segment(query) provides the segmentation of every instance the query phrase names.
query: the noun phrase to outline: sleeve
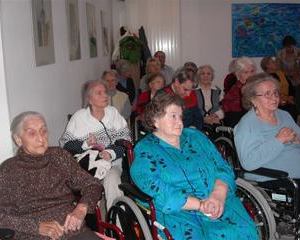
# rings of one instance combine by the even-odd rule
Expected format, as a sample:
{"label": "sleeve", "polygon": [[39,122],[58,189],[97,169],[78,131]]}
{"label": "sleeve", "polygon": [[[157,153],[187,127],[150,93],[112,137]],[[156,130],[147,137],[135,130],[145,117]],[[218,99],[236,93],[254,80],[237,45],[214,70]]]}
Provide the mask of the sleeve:
{"label": "sleeve", "polygon": [[232,194],[234,194],[236,190],[235,178],[234,173],[231,167],[227,161],[223,159],[221,155],[218,151],[215,146],[205,135],[198,133],[197,132],[195,137],[193,137],[194,141],[198,143],[196,144],[203,144],[202,148],[199,146],[197,147],[206,149],[208,155],[211,160],[211,162],[213,165],[215,175],[214,178],[220,180],[226,184],[227,184],[228,188]]}
{"label": "sleeve", "polygon": [[83,153],[86,149],[86,147],[84,147],[84,143],[86,142],[76,139],[73,135],[73,129],[77,128],[76,127],[75,121],[74,118],[76,117],[74,114],[68,123],[65,131],[61,138],[59,139],[59,143],[61,147],[62,147],[72,154],[72,155],[79,154]]}
{"label": "sleeve", "polygon": [[124,146],[121,144],[120,144],[119,140],[126,140],[131,141],[130,132],[129,128],[128,128],[126,120],[122,117],[120,113],[115,109],[113,114],[112,116],[113,122],[114,120],[113,124],[116,131],[116,136],[114,143],[108,146],[106,149],[109,149],[114,151],[117,159],[122,157],[125,150]]}
{"label": "sleeve", "polygon": [[131,104],[133,104],[135,97],[135,90],[136,92],[135,88],[134,83],[132,78],[128,78],[127,81],[127,86],[129,93],[129,97]]}
{"label": "sleeve", "polygon": [[250,171],[257,169],[261,167],[265,164],[271,161],[278,156],[285,146],[273,136],[270,136],[267,138],[261,135],[258,125],[257,127],[250,127],[250,123],[246,121],[242,121],[236,126],[234,130],[234,140],[238,156],[241,164],[243,168]]}
{"label": "sleeve", "polygon": [[[154,145],[150,145],[146,143],[140,142],[134,150],[135,154],[135,158],[130,170],[131,176],[136,185],[144,192],[153,198],[154,202],[159,206],[162,206],[162,211],[165,213],[179,212],[182,208],[186,202],[188,197],[184,192],[165,182],[161,177],[161,173],[159,165],[163,164],[161,158],[156,159],[152,153],[156,153],[160,150]],[[157,153],[155,156],[158,156]]]}
{"label": "sleeve", "polygon": [[31,234],[35,233],[38,234],[38,230],[39,224],[38,220],[28,217],[24,217],[14,214],[15,203],[17,198],[16,192],[12,185],[9,183],[9,179],[8,174],[12,174],[11,171],[7,171],[3,165],[5,164],[4,162],[0,168],[0,223],[0,227],[4,228],[8,228],[19,232]]}
{"label": "sleeve", "polygon": [[81,195],[80,203],[87,204],[89,213],[93,213],[95,209],[96,205],[98,201],[101,197],[101,192],[104,190],[99,179],[93,177],[79,166],[79,165],[68,152],[62,150],[61,161],[60,165],[65,167],[65,171],[67,176],[66,183],[69,187],[71,189],[75,191],[80,191]]}

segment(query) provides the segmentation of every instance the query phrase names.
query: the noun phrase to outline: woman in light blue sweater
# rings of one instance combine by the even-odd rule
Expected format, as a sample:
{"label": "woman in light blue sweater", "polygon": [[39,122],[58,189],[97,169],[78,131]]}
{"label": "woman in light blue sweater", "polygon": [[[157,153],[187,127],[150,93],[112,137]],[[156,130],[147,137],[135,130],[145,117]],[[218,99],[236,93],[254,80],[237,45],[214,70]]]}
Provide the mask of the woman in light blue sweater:
{"label": "woman in light blue sweater", "polygon": [[[290,177],[295,178],[300,178],[300,128],[288,113],[279,109],[278,106],[280,100],[279,87],[278,81],[266,74],[262,73],[249,78],[242,90],[243,97],[242,101],[245,108],[250,110],[240,121],[234,130],[234,139],[237,151],[242,167],[247,170],[254,170],[261,167],[282,170],[288,172]],[[258,180],[263,178],[258,178]]]}

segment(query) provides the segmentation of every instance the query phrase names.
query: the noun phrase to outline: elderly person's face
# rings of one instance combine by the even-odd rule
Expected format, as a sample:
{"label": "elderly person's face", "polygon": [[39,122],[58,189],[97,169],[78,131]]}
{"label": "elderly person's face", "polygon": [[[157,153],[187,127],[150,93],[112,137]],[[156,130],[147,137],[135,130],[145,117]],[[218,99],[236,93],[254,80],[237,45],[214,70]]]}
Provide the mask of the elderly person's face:
{"label": "elderly person's face", "polygon": [[275,111],[278,107],[280,100],[280,95],[279,90],[275,84],[271,81],[266,81],[261,83],[256,86],[256,95],[253,99],[252,102],[253,104],[259,112],[268,113]]}
{"label": "elderly person's face", "polygon": [[155,92],[163,88],[164,86],[164,79],[162,77],[158,76],[156,77],[149,83],[149,87],[151,91],[151,92]]}
{"label": "elderly person's face", "polygon": [[110,91],[116,90],[117,83],[117,79],[115,75],[113,74],[108,74],[110,73],[106,74],[103,80],[105,81],[107,85],[107,89]]}
{"label": "elderly person's face", "polygon": [[48,147],[48,132],[47,127],[44,121],[44,120],[37,116],[28,116],[24,121],[20,133],[14,136],[15,141],[19,147],[20,147],[27,153],[31,155],[43,155],[47,149]]}
{"label": "elderly person's face", "polygon": [[174,83],[175,93],[182,98],[184,98],[190,95],[191,92],[193,88],[194,83],[192,82],[194,81],[187,79],[189,80],[187,80],[182,83],[181,83],[177,80],[176,79]]}
{"label": "elderly person's face", "polygon": [[243,69],[236,74],[239,81],[243,84],[245,84],[247,80],[250,76],[253,76],[256,72],[256,70],[254,66],[250,64],[245,64],[245,65],[244,69]]}
{"label": "elderly person's face", "polygon": [[154,62],[149,62],[148,67],[147,66],[148,73],[153,74],[161,72],[160,71],[160,67],[158,63],[157,65],[157,63],[153,61]]}
{"label": "elderly person's face", "polygon": [[213,78],[213,74],[210,68],[209,67],[205,67],[200,71],[199,76],[199,82],[202,84],[207,85],[211,85]]}
{"label": "elderly person's face", "polygon": [[158,52],[153,56],[156,58],[160,61],[162,67],[165,65],[166,57],[164,53],[162,52]]}
{"label": "elderly person's face", "polygon": [[105,108],[108,104],[108,98],[105,87],[101,84],[97,84],[90,90],[89,97],[89,103],[92,107],[101,108]]}
{"label": "elderly person's face", "polygon": [[182,109],[181,107],[174,104],[170,104],[172,105],[167,106],[165,110],[165,115],[159,118],[155,118],[154,120],[154,124],[156,128],[155,132],[166,139],[177,138],[181,135],[183,127],[182,116]]}

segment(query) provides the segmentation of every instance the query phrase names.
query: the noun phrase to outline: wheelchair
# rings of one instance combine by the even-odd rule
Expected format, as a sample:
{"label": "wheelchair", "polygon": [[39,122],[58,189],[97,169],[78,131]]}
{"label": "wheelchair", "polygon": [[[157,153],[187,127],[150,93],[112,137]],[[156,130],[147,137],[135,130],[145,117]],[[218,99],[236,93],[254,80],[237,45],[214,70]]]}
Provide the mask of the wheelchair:
{"label": "wheelchair", "polygon": [[[282,225],[286,228],[290,229],[289,234],[292,234],[295,240],[299,240],[300,236],[299,223],[300,225],[299,206],[299,190],[297,180],[290,178],[286,172],[277,170],[262,168],[252,171],[245,171],[240,164],[235,148],[233,138],[233,128],[222,126],[215,127],[214,143],[222,155],[233,168],[236,176],[237,193],[249,214],[256,224],[261,239],[279,239],[279,226]],[[258,182],[245,180],[245,175],[250,173],[275,179],[270,181]]]}
{"label": "wheelchair", "polygon": [[[125,195],[114,200],[112,207],[107,211],[106,222],[110,223],[110,224],[119,226],[123,233],[126,240],[158,240],[162,239],[159,234],[159,229],[164,234],[167,240],[171,240],[173,239],[167,228],[166,228],[156,220],[156,213],[152,198],[144,193],[136,187],[130,177],[129,168],[133,161],[133,145],[128,141],[124,140],[122,145],[126,147],[126,152],[123,157],[123,171],[125,174],[122,179],[122,183],[118,186],[124,193]],[[116,237],[115,234],[108,231],[106,234],[112,237]]]}

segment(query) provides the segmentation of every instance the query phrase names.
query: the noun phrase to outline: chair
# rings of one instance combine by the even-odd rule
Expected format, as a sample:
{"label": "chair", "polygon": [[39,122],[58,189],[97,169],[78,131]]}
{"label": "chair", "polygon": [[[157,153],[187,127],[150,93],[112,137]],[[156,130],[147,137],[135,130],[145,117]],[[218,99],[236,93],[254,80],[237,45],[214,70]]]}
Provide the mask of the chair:
{"label": "chair", "polygon": [[[276,231],[276,227],[280,223],[284,223],[292,227],[292,232],[294,236],[294,239],[300,239],[300,235],[299,226],[300,222],[299,209],[299,190],[297,180],[290,178],[287,173],[283,171],[264,168],[260,168],[253,171],[247,171],[243,169],[239,161],[235,148],[233,138],[233,129],[229,127],[219,126],[215,130],[219,135],[214,142],[217,148],[223,156],[233,168],[237,177],[236,181],[238,190],[237,193],[249,214],[258,226],[259,232],[261,239],[275,239],[279,235]],[[245,180],[245,174],[247,173],[256,174],[274,179],[274,180],[262,182],[258,182]]]}
{"label": "chair", "polygon": [[[143,239],[148,240],[158,240],[158,230],[161,230],[165,235],[168,240],[173,239],[169,231],[164,226],[157,222],[156,217],[156,213],[152,198],[144,193],[136,187],[130,177],[129,168],[133,161],[133,147],[130,142],[125,140],[122,144],[127,148],[126,155],[124,157],[126,165],[123,165],[123,171],[128,173],[127,182],[124,182],[118,186],[125,194],[125,196],[117,198],[114,202],[112,207],[109,210],[107,216],[106,221],[114,225],[116,224],[120,226],[124,234],[126,239],[131,240],[139,240]],[[148,207],[144,207],[145,204]],[[142,202],[143,204],[139,204]]]}

